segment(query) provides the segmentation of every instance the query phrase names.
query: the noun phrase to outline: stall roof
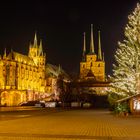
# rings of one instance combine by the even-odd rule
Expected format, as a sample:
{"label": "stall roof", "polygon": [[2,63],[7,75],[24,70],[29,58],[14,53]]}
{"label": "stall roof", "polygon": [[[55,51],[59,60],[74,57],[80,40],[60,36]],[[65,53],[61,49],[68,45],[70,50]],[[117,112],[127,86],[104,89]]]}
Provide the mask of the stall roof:
{"label": "stall roof", "polygon": [[140,93],[138,94],[137,94],[130,96],[126,97],[116,101],[116,103],[117,103],[129,100],[130,99],[139,95],[140,95]]}

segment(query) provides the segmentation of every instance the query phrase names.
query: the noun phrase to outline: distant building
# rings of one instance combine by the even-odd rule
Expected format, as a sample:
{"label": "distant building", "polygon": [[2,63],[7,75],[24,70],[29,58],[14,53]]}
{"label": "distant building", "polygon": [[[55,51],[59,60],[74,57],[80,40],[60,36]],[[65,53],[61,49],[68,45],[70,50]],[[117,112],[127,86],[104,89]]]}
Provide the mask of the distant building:
{"label": "distant building", "polygon": [[80,79],[82,80],[86,80],[91,79],[95,81],[99,81],[104,82],[105,80],[105,65],[104,56],[101,50],[101,45],[100,34],[100,30],[98,34],[99,34],[98,45],[98,55],[96,55],[94,45],[93,32],[93,28],[91,24],[91,37],[90,46],[90,50],[87,54],[86,49],[86,37],[84,32],[84,39],[83,52],[82,61],[80,63]]}
{"label": "distant building", "polygon": [[91,25],[91,35],[90,44],[90,48],[89,52],[87,52],[86,47],[86,37],[84,32],[84,36],[83,47],[82,61],[80,63],[80,72],[78,82],[77,81],[79,88],[79,92],[82,93],[86,93],[100,95],[106,95],[109,88],[110,88],[109,83],[109,81],[107,81],[105,73],[105,67],[104,54],[102,52],[101,47],[100,30],[98,33],[98,56],[95,52],[94,42],[93,33],[93,25]]}
{"label": "distant building", "polygon": [[61,65],[57,66],[51,64],[47,64],[46,67],[46,75],[45,73],[46,77],[46,95],[47,95],[45,99],[46,101],[53,100],[57,100],[57,101],[59,100],[60,90],[58,86],[58,81],[60,77],[60,75],[64,76],[62,77],[63,83],[67,83],[70,82],[70,78],[68,74],[59,66]]}

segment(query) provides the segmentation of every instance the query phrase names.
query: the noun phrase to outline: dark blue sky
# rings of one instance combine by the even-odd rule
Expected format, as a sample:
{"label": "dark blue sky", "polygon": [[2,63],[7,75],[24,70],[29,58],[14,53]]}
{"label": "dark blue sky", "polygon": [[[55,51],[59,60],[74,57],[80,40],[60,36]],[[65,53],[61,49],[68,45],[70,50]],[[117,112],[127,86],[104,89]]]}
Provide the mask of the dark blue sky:
{"label": "dark blue sky", "polygon": [[35,31],[37,31],[38,37],[43,40],[43,48],[47,55],[47,62],[58,65],[61,64],[64,69],[68,72],[74,73],[79,71],[79,63],[81,59],[82,54],[83,38],[83,32],[86,32],[87,36],[87,49],[89,49],[90,35],[90,24],[93,24],[94,29],[94,33],[95,49],[97,53],[97,44],[98,40],[97,35],[99,29],[101,32],[101,39],[102,49],[105,53],[106,69],[106,74],[111,74],[112,70],[112,64],[114,61],[114,54],[117,47],[117,42],[123,39],[124,28],[127,22],[127,16],[133,11],[136,6],[137,0],[125,0],[119,1],[109,0],[91,1],[86,0],[85,2],[60,1],[62,0],[54,1],[50,0],[50,1],[45,0],[23,1],[19,1],[6,2],[0,3],[0,51],[2,55],[5,46],[9,52],[11,48],[16,51],[26,54],[28,51],[29,41],[33,41]]}

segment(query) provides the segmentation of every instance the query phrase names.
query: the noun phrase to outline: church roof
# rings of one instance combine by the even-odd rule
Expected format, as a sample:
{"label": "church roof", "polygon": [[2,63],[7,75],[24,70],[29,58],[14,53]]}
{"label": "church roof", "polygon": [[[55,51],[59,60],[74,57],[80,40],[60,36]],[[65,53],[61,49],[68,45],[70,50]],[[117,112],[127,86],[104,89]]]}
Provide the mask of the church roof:
{"label": "church roof", "polygon": [[70,78],[68,75],[61,67],[61,70],[58,66],[50,64],[47,64],[46,67],[46,74],[48,77],[51,76],[58,77],[61,73],[63,75],[65,80],[69,80]]}
{"label": "church roof", "polygon": [[95,77],[92,71],[90,69],[89,72],[88,72],[86,77],[91,77],[95,78]]}
{"label": "church roof", "polygon": [[13,51],[11,51],[7,57],[7,59],[14,60],[21,63],[21,62],[26,64],[26,63],[31,65],[35,65],[35,64],[33,60],[34,59],[32,59],[26,55],[21,54]]}
{"label": "church roof", "polygon": [[47,64],[46,67],[46,75],[49,76],[53,76],[57,77],[58,75],[58,67],[54,65],[50,64]]}
{"label": "church roof", "polygon": [[116,103],[117,103],[129,100],[132,98],[139,96],[140,96],[139,92],[138,94],[133,95],[125,97],[116,101]]}

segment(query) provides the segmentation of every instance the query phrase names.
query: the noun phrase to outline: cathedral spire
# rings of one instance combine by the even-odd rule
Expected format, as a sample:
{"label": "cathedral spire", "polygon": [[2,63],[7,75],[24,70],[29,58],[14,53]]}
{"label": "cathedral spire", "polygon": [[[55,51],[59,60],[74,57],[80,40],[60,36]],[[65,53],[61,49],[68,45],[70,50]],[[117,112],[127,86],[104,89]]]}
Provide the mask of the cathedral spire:
{"label": "cathedral spire", "polygon": [[5,59],[6,57],[6,49],[5,47],[3,58]]}
{"label": "cathedral spire", "polygon": [[40,40],[39,51],[39,55],[42,55],[43,57],[43,53],[42,44],[42,40]]}
{"label": "cathedral spire", "polygon": [[34,46],[37,46],[37,35],[35,31],[34,42]]}
{"label": "cathedral spire", "polygon": [[101,42],[100,35],[100,31],[98,31],[98,60],[102,60],[102,56],[101,47]]}
{"label": "cathedral spire", "polygon": [[13,49],[11,47],[11,53],[13,53]]}
{"label": "cathedral spire", "polygon": [[91,34],[90,47],[90,53],[94,53],[94,45],[93,32],[93,24],[91,24]]}
{"label": "cathedral spire", "polygon": [[103,53],[103,62],[104,60],[104,51]]}
{"label": "cathedral spire", "polygon": [[61,74],[61,65],[59,63],[58,70],[58,76],[62,75]]}
{"label": "cathedral spire", "polygon": [[83,58],[82,58],[84,62],[85,60],[86,48],[86,35],[84,31],[84,40],[83,44],[84,42],[83,47]]}

